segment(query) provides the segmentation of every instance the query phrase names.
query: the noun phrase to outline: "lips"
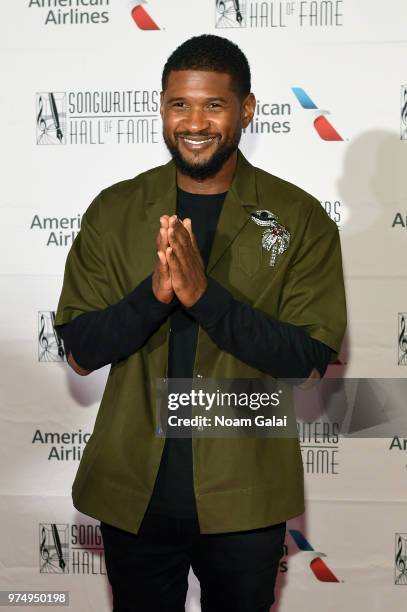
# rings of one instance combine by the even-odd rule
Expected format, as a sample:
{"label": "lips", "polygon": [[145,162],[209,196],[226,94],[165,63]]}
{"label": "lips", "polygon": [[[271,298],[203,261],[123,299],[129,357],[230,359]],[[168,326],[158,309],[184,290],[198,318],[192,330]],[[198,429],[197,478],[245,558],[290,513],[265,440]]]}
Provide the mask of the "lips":
{"label": "lips", "polygon": [[210,147],[217,139],[218,141],[218,136],[183,136],[180,135],[176,137],[183,145],[187,149],[191,151],[200,151]]}
{"label": "lips", "polygon": [[192,140],[185,137],[184,136],[184,141],[185,141],[189,144],[198,144],[196,145],[203,144],[209,142],[213,138],[201,140]]}

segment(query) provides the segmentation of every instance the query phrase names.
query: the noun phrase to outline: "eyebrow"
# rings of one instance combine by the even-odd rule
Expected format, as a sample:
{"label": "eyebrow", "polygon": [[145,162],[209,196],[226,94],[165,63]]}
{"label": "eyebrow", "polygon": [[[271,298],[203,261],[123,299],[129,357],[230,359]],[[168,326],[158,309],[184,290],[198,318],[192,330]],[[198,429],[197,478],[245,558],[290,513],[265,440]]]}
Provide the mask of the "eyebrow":
{"label": "eyebrow", "polygon": [[[220,96],[213,96],[208,98],[206,98],[204,102],[208,102],[219,101],[224,103],[228,103],[228,100]],[[173,97],[168,100],[167,103],[171,103],[177,101],[185,101],[188,99],[187,98],[180,96],[176,97]]]}

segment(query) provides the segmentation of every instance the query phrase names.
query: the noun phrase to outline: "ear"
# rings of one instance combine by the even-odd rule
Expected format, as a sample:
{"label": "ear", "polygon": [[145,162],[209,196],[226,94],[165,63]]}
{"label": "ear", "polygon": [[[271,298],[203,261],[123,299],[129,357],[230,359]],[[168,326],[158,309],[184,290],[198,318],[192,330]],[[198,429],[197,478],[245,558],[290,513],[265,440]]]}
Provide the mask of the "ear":
{"label": "ear", "polygon": [[250,92],[242,102],[242,127],[245,128],[249,125],[253,118],[255,111],[256,104],[256,100],[254,94]]}

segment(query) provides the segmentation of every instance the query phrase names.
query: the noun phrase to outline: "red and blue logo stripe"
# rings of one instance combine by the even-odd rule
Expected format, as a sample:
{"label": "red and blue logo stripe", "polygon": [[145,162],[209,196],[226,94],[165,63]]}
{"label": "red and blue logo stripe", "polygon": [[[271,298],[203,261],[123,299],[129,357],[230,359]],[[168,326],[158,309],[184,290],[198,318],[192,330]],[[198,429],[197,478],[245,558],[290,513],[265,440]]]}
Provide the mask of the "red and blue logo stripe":
{"label": "red and blue logo stripe", "polygon": [[344,140],[326,117],[329,111],[324,111],[318,108],[317,106],[303,88],[297,87],[293,87],[292,90],[302,107],[307,110],[312,110],[316,116],[313,122],[315,129],[320,137],[322,139],[326,141],[342,141]]}

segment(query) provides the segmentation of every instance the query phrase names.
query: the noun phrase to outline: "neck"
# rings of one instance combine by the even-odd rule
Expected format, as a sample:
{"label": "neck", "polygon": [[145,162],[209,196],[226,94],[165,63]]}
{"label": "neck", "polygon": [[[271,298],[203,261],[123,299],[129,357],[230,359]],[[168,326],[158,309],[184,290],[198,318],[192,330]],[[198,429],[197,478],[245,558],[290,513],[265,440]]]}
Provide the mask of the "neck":
{"label": "neck", "polygon": [[177,169],[177,185],[183,190],[191,193],[202,194],[211,194],[222,193],[228,191],[232,183],[237,162],[237,151],[235,151],[229,158],[218,173],[214,176],[207,179],[199,180],[194,179],[182,173]]}

